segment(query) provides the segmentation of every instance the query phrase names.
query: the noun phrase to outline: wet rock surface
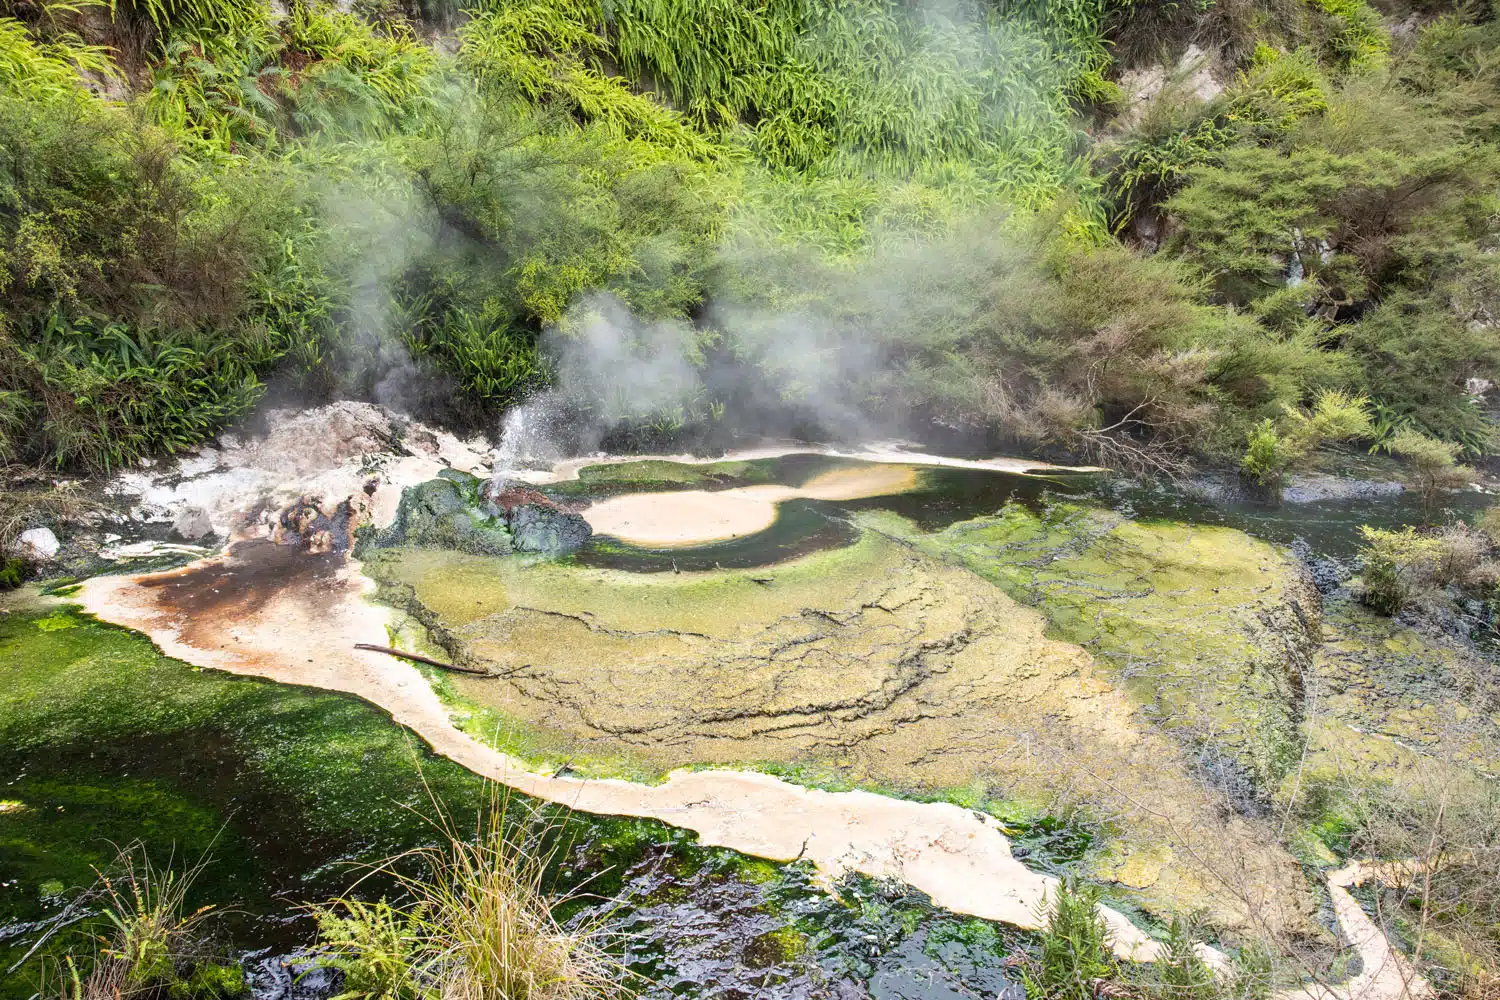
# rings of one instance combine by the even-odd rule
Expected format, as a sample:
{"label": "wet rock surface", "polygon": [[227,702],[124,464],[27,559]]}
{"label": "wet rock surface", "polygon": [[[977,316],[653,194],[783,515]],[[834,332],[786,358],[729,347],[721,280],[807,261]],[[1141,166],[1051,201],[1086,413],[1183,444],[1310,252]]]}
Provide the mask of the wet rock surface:
{"label": "wet rock surface", "polygon": [[401,545],[438,548],[483,554],[502,555],[513,551],[512,536],[504,523],[480,510],[465,494],[474,492],[468,481],[454,477],[435,479],[412,488],[404,493],[393,523],[376,537],[375,545],[382,547]]}
{"label": "wet rock surface", "polygon": [[489,511],[507,522],[516,551],[557,555],[576,551],[588,542],[593,532],[588,522],[575,510],[522,483],[502,477],[497,477],[486,482],[480,489],[480,495]]}
{"label": "wet rock surface", "polygon": [[1307,473],[1293,475],[1282,492],[1282,502],[1294,504],[1385,498],[1401,494],[1405,489],[1404,485],[1398,481],[1359,479],[1327,474]]}
{"label": "wet rock surface", "polygon": [[23,531],[17,536],[14,548],[15,554],[24,560],[41,563],[48,562],[56,557],[61,546],[57,537],[51,529],[44,527],[33,527]]}

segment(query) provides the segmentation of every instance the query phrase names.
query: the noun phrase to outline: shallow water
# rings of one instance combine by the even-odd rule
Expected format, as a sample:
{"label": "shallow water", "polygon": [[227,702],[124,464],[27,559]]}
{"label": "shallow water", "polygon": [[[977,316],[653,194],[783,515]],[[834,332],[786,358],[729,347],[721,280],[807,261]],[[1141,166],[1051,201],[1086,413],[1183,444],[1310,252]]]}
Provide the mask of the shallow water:
{"label": "shallow water", "polygon": [[[819,550],[851,544],[858,536],[847,515],[870,510],[892,511],[912,521],[922,532],[938,531],[960,521],[993,514],[1010,501],[1036,512],[1057,500],[1107,507],[1135,519],[1230,527],[1281,546],[1302,543],[1311,556],[1348,560],[1359,551],[1361,525],[1389,528],[1456,519],[1469,520],[1496,502],[1494,496],[1478,491],[1450,492],[1436,510],[1425,511],[1418,497],[1410,492],[1298,503],[1271,503],[1246,496],[1234,482],[1143,482],[1107,474],[1054,472],[1028,475],[976,469],[920,467],[920,486],[905,493],[841,501],[795,499],[780,505],[776,521],[766,530],[734,540],[692,547],[652,550],[601,536],[575,557],[583,564],[641,572],[765,566]],[[825,471],[860,464],[852,460],[808,454],[756,461],[753,479],[723,479],[722,486],[756,481],[798,486]],[[609,496],[618,493],[705,487],[656,481],[585,481],[565,484],[572,496]]]}
{"label": "shallow water", "polygon": [[[16,958],[62,908],[66,889],[90,880],[90,866],[107,864],[115,845],[141,838],[155,859],[215,857],[196,889],[200,899],[238,904],[242,911],[224,924],[235,949],[284,954],[308,943],[312,929],[290,907],[345,888],[356,864],[431,841],[425,783],[462,819],[481,807],[486,791],[478,778],[417,748],[382,712],[354,699],[202,672],[157,655],[139,638],[66,613],[0,616],[0,658],[25,662],[0,705],[0,801],[22,805],[0,810],[0,959]],[[555,878],[560,890],[592,877],[591,890],[625,898],[616,916],[629,935],[626,957],[642,976],[646,996],[940,998],[998,994],[1007,987],[1001,960],[1031,939],[990,924],[935,912],[917,895],[860,879],[845,880],[836,896],[817,886],[806,868],[752,862],[731,852],[695,848],[683,833],[649,822],[571,816]],[[1347,559],[1357,549],[1359,524],[1396,525],[1421,519],[1415,499],[1400,497],[1272,506],[1235,498],[1208,500],[1188,489],[1134,484],[1091,475],[1027,476],[988,471],[927,467],[918,489],[892,496],[843,501],[797,499],[784,503],[770,529],[732,541],[684,549],[648,550],[601,537],[572,559],[583,566],[659,572],[754,568],[857,541],[851,517],[870,511],[896,512],[926,533],[1018,503],[1036,513],[1060,502],[1112,508],[1139,519],[1225,525],[1280,544],[1303,540],[1313,554]],[[720,488],[748,482],[796,486],[850,461],[812,454],[757,462],[708,482],[581,481],[553,491],[588,496],[677,488]],[[290,568],[270,560],[262,576],[225,570],[173,588],[170,604],[186,613],[230,617],[287,581]],[[1019,833],[1017,852],[1044,869],[1078,861],[1089,847],[1086,833],[1045,821]],[[313,594],[325,574],[324,562],[299,556],[297,575]],[[1456,494],[1449,505],[1465,517],[1490,503],[1482,494]],[[28,996],[31,981],[23,974],[0,981],[0,997]],[[280,987],[266,978],[262,992],[268,998]]]}

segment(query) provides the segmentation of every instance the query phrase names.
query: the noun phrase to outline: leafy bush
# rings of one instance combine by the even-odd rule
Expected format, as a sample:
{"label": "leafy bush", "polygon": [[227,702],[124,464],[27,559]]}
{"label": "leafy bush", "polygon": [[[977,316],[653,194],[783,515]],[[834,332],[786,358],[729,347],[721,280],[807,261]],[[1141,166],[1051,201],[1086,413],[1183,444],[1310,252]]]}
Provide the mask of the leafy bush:
{"label": "leafy bush", "polygon": [[1356,398],[1338,390],[1324,390],[1318,397],[1310,412],[1287,406],[1280,424],[1268,418],[1255,425],[1249,436],[1247,450],[1241,461],[1241,471],[1265,489],[1278,487],[1287,472],[1326,442],[1348,440],[1368,436],[1372,427],[1368,412],[1368,400],[1362,397]]}
{"label": "leafy bush", "polygon": [[1493,542],[1483,533],[1460,523],[1430,532],[1421,532],[1410,526],[1398,532],[1362,526],[1360,530],[1365,542],[1360,552],[1361,601],[1383,614],[1392,615],[1409,606],[1444,607],[1449,603],[1442,590],[1452,586],[1464,591],[1490,591],[1500,573]]}
{"label": "leafy bush", "polygon": [[1469,484],[1473,478],[1473,471],[1457,462],[1460,446],[1431,438],[1412,430],[1401,430],[1386,444],[1391,452],[1407,460],[1425,509],[1431,511],[1441,493]]}
{"label": "leafy bush", "polygon": [[1362,601],[1382,614],[1394,615],[1411,601],[1417,589],[1435,577],[1441,551],[1441,543],[1434,537],[1418,534],[1415,528],[1408,527],[1398,532],[1362,526],[1360,530],[1365,542],[1360,555],[1362,589],[1360,595]]}

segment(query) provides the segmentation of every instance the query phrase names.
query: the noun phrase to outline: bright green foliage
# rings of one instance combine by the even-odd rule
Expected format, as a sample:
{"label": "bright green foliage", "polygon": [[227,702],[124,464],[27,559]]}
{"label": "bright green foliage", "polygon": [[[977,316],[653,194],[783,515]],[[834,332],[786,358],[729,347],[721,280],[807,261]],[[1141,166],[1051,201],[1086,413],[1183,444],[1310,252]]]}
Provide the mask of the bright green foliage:
{"label": "bright green foliage", "polygon": [[1362,397],[1356,398],[1338,390],[1328,390],[1321,393],[1310,412],[1287,406],[1279,423],[1268,418],[1255,425],[1249,434],[1247,451],[1241,461],[1241,470],[1263,488],[1277,488],[1287,472],[1326,442],[1351,440],[1370,436],[1373,426],[1368,413],[1369,401]]}
{"label": "bright green foliage", "polygon": [[1334,21],[1335,27],[1326,43],[1333,57],[1343,66],[1355,70],[1368,69],[1378,64],[1390,49],[1390,35],[1382,23],[1379,13],[1363,0],[1310,0],[1316,7]]}
{"label": "bright green foliage", "polygon": [[1038,961],[1022,971],[1028,1000],[1095,1000],[1097,982],[1115,976],[1117,966],[1108,943],[1108,931],[1099,909],[1100,892],[1096,886],[1082,884],[1071,875],[1057,885],[1050,898],[1044,901],[1042,947]]}
{"label": "bright green foliage", "polygon": [[[579,336],[609,296],[623,305],[627,336],[675,323],[687,362],[759,374],[790,405],[810,404],[825,390],[849,410],[940,420],[1135,468],[1161,468],[1185,450],[1237,457],[1256,428],[1341,387],[1368,395],[1380,420],[1485,450],[1484,418],[1459,389],[1500,361],[1484,323],[1500,294],[1494,232],[1495,27],[1455,17],[1439,20],[1407,51],[1393,51],[1360,0],[1173,8],[1083,0],[961,1],[937,12],[890,0],[477,0],[452,37],[432,45],[424,27],[456,23],[446,2],[365,3],[356,15],[313,0],[276,14],[264,0],[117,0],[109,7],[53,2],[0,25],[0,145],[15,152],[0,168],[0,456],[106,466],[201,439],[243,410],[277,372],[315,393],[373,393],[392,358],[445,381],[418,394],[476,422],[547,382],[541,335]],[[1135,49],[1159,16],[1225,39],[1240,75],[1212,102],[1160,97],[1091,177],[1082,109],[1114,106],[1110,39]],[[733,401],[702,392],[659,406],[623,439],[660,441],[733,418]],[[1108,243],[1107,226],[1169,213],[1176,222],[1162,261],[1145,261]],[[795,360],[810,352],[828,361],[855,344],[860,364],[837,364],[838,384]],[[1253,477],[1287,464],[1258,429]],[[117,105],[80,85],[79,69],[112,88]],[[89,415],[101,399],[119,404],[108,418]]]}
{"label": "bright green foliage", "polygon": [[646,95],[633,92],[624,79],[601,72],[597,59],[608,50],[598,12],[581,3],[479,3],[459,33],[463,41],[459,60],[482,85],[502,93],[515,92],[536,103],[564,102],[617,139],[637,138],[661,149],[700,159],[717,155],[717,147],[670,109]]}
{"label": "bright green foliage", "polygon": [[322,964],[343,972],[344,980],[338,1000],[409,1000],[420,995],[412,976],[412,967],[419,944],[415,928],[406,917],[383,899],[373,904],[350,897],[319,910],[317,916]]}
{"label": "bright green foliage", "polygon": [[1384,444],[1394,454],[1406,460],[1410,465],[1415,486],[1421,496],[1425,508],[1430,511],[1443,491],[1461,487],[1473,480],[1473,471],[1457,462],[1460,445],[1434,439],[1410,429],[1402,429]]}
{"label": "bright green foliage", "polygon": [[1278,431],[1273,420],[1266,418],[1255,425],[1249,436],[1246,452],[1241,461],[1241,470],[1262,487],[1277,486],[1294,460],[1293,450]]}
{"label": "bright green foliage", "polygon": [[[532,101],[561,100],[615,135],[634,137],[691,156],[751,157],[748,197],[752,224],[843,253],[861,249],[881,222],[862,201],[887,202],[911,184],[928,203],[919,221],[954,213],[950,188],[1003,195],[1027,207],[1043,207],[1072,185],[1086,184],[1074,147],[1078,133],[1066,106],[1069,93],[1090,94],[1108,89],[1098,75],[1106,63],[1096,29],[1101,12],[1092,0],[1001,12],[973,3],[921,16],[890,0],[865,0],[852,6],[804,0],[780,0],[767,6],[696,0],[633,0],[604,7],[586,1],[554,4],[485,0],[463,30],[462,61],[486,82],[515,88]],[[683,113],[679,115],[625,84],[632,77],[646,80]],[[606,61],[620,65],[626,78],[605,74]]]}
{"label": "bright green foliage", "polygon": [[1360,561],[1362,588],[1360,595],[1363,602],[1382,614],[1394,615],[1410,600],[1416,587],[1430,575],[1442,552],[1440,540],[1433,536],[1418,534],[1415,528],[1408,527],[1398,533],[1364,526],[1360,530],[1366,543],[1361,552]]}
{"label": "bright green foliage", "polygon": [[104,47],[83,45],[75,36],[64,35],[61,39],[43,43],[33,38],[22,23],[9,17],[0,17],[0,96],[42,100],[65,98],[81,99],[84,95],[80,71],[109,75],[116,71]]}

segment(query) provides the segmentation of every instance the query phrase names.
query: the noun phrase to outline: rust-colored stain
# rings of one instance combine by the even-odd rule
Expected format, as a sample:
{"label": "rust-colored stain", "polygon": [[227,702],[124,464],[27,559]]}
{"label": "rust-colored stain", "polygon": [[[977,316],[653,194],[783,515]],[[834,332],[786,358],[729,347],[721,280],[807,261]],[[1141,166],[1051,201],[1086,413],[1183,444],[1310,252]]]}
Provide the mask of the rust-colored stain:
{"label": "rust-colored stain", "polygon": [[136,583],[150,591],[155,611],[180,623],[184,641],[210,648],[222,645],[225,626],[254,624],[274,598],[290,595],[302,608],[315,612],[336,602],[336,595],[349,585],[337,575],[347,560],[343,553],[311,554],[298,546],[277,544],[262,538],[235,543],[221,559],[166,573],[141,576]]}

